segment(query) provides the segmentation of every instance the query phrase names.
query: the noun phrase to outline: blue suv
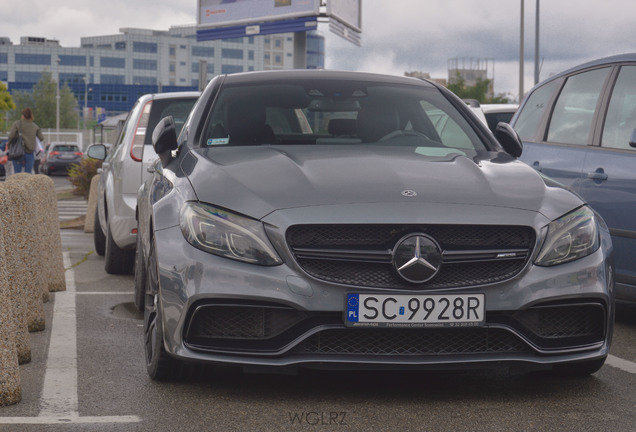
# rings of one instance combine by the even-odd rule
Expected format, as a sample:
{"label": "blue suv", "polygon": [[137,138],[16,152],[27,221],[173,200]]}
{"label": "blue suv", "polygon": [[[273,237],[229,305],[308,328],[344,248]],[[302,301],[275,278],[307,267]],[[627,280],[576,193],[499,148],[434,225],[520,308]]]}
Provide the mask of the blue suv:
{"label": "blue suv", "polygon": [[609,226],[615,251],[616,275],[616,299],[636,301],[636,73],[636,52],[599,59],[570,69],[552,77],[535,86],[526,97],[511,123],[523,141],[523,152],[520,159],[545,175],[563,184],[576,192],[600,214]]}

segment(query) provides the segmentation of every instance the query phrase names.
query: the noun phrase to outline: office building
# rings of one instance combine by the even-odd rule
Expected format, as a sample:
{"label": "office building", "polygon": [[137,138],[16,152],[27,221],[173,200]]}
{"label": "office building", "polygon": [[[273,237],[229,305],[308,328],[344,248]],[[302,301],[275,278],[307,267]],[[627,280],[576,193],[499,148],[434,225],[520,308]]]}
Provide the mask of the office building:
{"label": "office building", "polygon": [[[22,37],[19,44],[14,44],[7,38],[0,37],[0,80],[6,83],[10,91],[21,90],[29,92],[40,79],[43,71],[48,71],[61,83],[67,83],[77,98],[79,111],[86,106],[89,117],[106,111],[109,115],[128,111],[139,96],[147,93],[192,90],[197,90],[216,75],[249,71],[293,68],[293,33],[198,42],[196,36],[196,26],[175,26],[166,31],[130,28],[121,28],[119,34],[112,35],[83,37],[79,48],[62,47],[58,41],[37,37]],[[307,34],[307,68],[324,68],[324,37],[315,31]]]}

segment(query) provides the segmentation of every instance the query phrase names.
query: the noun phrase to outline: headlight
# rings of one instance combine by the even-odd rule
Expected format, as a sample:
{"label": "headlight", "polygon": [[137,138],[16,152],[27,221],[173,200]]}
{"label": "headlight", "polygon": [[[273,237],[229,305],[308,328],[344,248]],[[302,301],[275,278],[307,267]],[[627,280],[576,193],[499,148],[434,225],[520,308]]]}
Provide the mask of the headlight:
{"label": "headlight", "polygon": [[548,226],[548,231],[546,239],[535,263],[541,266],[551,266],[560,264],[575,260],[586,256],[596,251],[599,247],[599,237],[597,229],[597,221],[594,213],[589,207],[584,206],[552,222]]}
{"label": "headlight", "polygon": [[183,234],[187,241],[195,247],[204,251],[221,256],[245,262],[262,265],[277,265],[283,263],[277,255],[266,236],[262,222],[234,214],[212,206],[199,203],[189,202],[183,206],[180,216],[180,226]]}

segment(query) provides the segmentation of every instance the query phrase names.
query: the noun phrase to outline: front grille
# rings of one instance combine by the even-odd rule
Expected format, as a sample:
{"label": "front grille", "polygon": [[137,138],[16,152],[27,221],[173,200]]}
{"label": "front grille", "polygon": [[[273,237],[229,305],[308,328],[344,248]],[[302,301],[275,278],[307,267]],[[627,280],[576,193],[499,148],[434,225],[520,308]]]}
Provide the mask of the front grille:
{"label": "front grille", "polygon": [[530,352],[530,348],[510,332],[502,329],[474,328],[450,329],[379,329],[339,329],[325,330],[310,337],[297,346],[292,352],[300,354],[335,354],[388,356],[393,355],[407,356],[459,354],[510,353]]}
{"label": "front grille", "polygon": [[547,348],[554,347],[561,347],[565,345],[586,345],[601,342],[604,338],[606,327],[606,316],[605,309],[599,302],[598,303],[562,304],[533,307],[513,314],[513,325],[525,334],[539,345]]}
{"label": "front grille", "polygon": [[271,307],[266,307],[235,305],[207,305],[196,308],[188,329],[188,337],[193,339],[202,338],[264,339],[276,336],[295,325],[304,319],[305,315],[301,312],[291,308],[281,306]]}
{"label": "front grille", "polygon": [[516,312],[487,312],[486,327],[439,328],[345,328],[341,312],[318,312],[300,311],[287,306],[269,303],[224,302],[195,304],[189,316],[184,335],[184,343],[193,349],[228,353],[232,352],[253,355],[314,354],[388,356],[463,354],[514,353],[532,352],[535,348],[542,351],[580,349],[603,343],[606,331],[606,308],[600,303],[592,302],[540,305]]}
{"label": "front grille", "polygon": [[[405,289],[434,289],[488,284],[510,279],[520,272],[527,262],[535,242],[535,233],[531,227],[521,226],[394,225],[345,225],[299,225],[290,227],[287,232],[287,242],[299,266],[314,278],[335,283],[354,286]],[[395,271],[392,264],[392,251],[398,241],[409,233],[423,233],[435,239],[442,251],[442,266],[434,278],[422,284],[413,284],[405,281]]]}

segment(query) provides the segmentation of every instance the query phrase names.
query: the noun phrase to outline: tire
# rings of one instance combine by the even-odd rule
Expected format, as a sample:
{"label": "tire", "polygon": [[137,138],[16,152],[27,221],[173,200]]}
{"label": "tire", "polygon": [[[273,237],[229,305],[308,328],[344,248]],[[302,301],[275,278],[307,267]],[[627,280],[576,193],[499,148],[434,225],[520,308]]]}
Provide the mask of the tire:
{"label": "tire", "polygon": [[146,265],[143,256],[143,252],[141,246],[141,241],[138,229],[135,259],[135,278],[134,301],[135,307],[142,313],[144,309],[147,273]]}
{"label": "tire", "polygon": [[105,252],[105,247],[106,239],[101,227],[99,220],[98,210],[96,209],[95,213],[94,224],[94,244],[96,252],[99,256],[104,256]]}
{"label": "tire", "polygon": [[125,250],[118,247],[113,238],[108,221],[107,226],[105,250],[105,271],[110,274],[133,274],[134,258],[135,250]]}
{"label": "tire", "polygon": [[160,302],[157,266],[154,249],[154,242],[152,242],[149,253],[145,291],[144,314],[144,345],[147,373],[152,380],[161,381],[166,381],[177,378],[180,370],[181,362],[170,356],[165,350],[163,340],[162,312],[159,302]]}
{"label": "tire", "polygon": [[559,376],[574,377],[581,377],[590,375],[601,369],[606,360],[606,356],[601,358],[594,360],[565,364],[555,365],[552,372]]}

